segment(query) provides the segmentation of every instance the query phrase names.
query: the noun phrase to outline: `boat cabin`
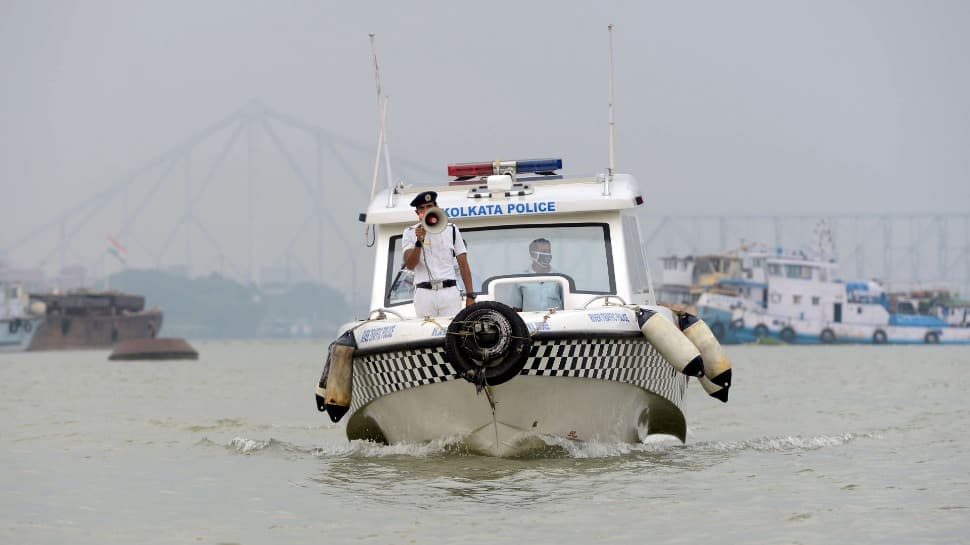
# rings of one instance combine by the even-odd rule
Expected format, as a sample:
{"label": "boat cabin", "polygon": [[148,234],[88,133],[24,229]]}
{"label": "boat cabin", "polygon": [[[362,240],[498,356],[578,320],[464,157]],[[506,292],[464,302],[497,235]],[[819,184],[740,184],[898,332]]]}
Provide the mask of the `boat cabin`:
{"label": "boat cabin", "polygon": [[[582,308],[593,299],[611,297],[630,303],[648,303],[649,285],[635,210],[644,202],[635,178],[625,175],[566,178],[555,173],[562,167],[559,159],[452,164],[448,173],[457,178],[445,186],[396,187],[377,194],[360,220],[374,226],[376,256],[370,309],[388,309],[405,316],[413,316],[413,274],[403,266],[403,230],[418,223],[417,215],[409,203],[420,191],[432,190],[438,193],[437,204],[460,231],[466,245],[474,285],[467,289],[456,272],[460,290],[480,295],[478,301],[497,300],[513,306],[511,287],[525,283],[550,283],[561,291],[564,309]],[[532,270],[531,243],[543,239],[548,241],[551,271],[541,275]]]}
{"label": "boat cabin", "polygon": [[14,282],[0,282],[0,319],[13,319],[22,317],[26,315],[28,308],[28,297],[21,284]]}

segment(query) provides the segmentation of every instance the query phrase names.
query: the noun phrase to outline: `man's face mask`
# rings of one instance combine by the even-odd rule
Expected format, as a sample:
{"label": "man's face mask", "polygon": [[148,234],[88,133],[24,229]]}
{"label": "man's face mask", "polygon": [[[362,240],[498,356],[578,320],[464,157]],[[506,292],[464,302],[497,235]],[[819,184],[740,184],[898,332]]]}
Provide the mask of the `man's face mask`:
{"label": "man's face mask", "polygon": [[549,266],[551,262],[552,258],[552,254],[548,252],[543,252],[533,251],[531,253],[532,261],[543,267]]}

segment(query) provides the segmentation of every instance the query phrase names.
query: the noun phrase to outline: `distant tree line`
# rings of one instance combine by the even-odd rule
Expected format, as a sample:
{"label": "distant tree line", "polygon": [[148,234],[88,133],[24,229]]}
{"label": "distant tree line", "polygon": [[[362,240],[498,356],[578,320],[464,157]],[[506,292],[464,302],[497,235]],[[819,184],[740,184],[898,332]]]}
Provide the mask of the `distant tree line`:
{"label": "distant tree line", "polygon": [[196,278],[159,270],[129,270],[110,276],[110,288],[141,295],[146,298],[146,307],[159,307],[165,313],[161,335],[201,339],[208,338],[311,337],[333,338],[339,325],[352,319],[349,307],[342,294],[327,286],[306,283],[275,289],[271,292],[265,292],[254,286],[247,286],[217,274]]}

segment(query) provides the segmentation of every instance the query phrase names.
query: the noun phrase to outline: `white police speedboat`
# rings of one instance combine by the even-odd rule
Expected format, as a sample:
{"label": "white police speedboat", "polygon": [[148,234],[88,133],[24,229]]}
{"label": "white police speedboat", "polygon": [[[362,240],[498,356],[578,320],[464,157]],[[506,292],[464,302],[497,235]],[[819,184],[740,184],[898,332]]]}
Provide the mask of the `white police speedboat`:
{"label": "white police speedboat", "polygon": [[[730,364],[707,326],[693,316],[655,305],[649,289],[635,209],[644,203],[635,178],[623,174],[565,178],[555,173],[563,167],[560,159],[450,165],[449,175],[458,178],[445,187],[395,188],[377,194],[362,219],[375,227],[376,257],[369,318],[344,325],[332,347],[316,392],[317,406],[336,422],[347,415],[346,436],[392,444],[454,438],[475,452],[506,457],[558,439],[637,442],[654,433],[685,439],[686,425],[682,405],[689,376],[696,376],[710,395],[726,402],[731,376]],[[459,226],[468,250],[477,302],[452,317],[424,317],[415,315],[409,271],[402,267],[402,230],[417,220],[409,202],[420,190],[436,190],[439,207]],[[562,303],[553,308],[514,310],[510,299],[519,290],[540,284],[558,290]],[[539,274],[530,269],[530,242],[543,238],[551,244],[552,272]]]}

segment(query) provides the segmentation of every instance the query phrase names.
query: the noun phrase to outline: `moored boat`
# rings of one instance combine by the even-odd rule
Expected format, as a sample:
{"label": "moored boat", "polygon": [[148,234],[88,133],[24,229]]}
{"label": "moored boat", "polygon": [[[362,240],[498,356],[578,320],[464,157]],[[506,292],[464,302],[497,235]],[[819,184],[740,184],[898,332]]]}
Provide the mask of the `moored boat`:
{"label": "moored boat", "polygon": [[[736,274],[720,278],[693,300],[697,313],[709,323],[723,343],[755,342],[761,339],[774,339],[793,344],[820,344],[843,343],[874,344],[970,344],[970,329],[944,320],[950,317],[949,307],[937,310],[938,314],[920,313],[917,305],[905,304],[890,296],[880,283],[875,281],[846,281],[841,278],[836,260],[803,251],[744,251],[740,256],[742,265]],[[953,313],[954,323],[959,318]]]}
{"label": "moored boat", "polygon": [[14,352],[26,350],[31,344],[40,327],[44,322],[45,307],[42,303],[30,301],[26,292],[21,284],[14,282],[0,282],[0,352]]}
{"label": "moored boat", "polygon": [[115,291],[74,290],[61,293],[57,292],[31,293],[29,297],[32,305],[36,304],[43,308],[44,318],[25,350],[59,350],[101,348],[110,348],[120,341],[135,339],[155,338],[162,327],[163,313],[159,308],[145,308],[145,298],[139,295]]}

